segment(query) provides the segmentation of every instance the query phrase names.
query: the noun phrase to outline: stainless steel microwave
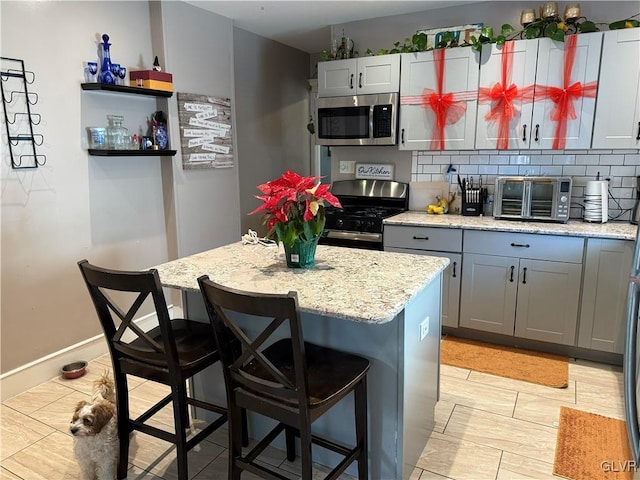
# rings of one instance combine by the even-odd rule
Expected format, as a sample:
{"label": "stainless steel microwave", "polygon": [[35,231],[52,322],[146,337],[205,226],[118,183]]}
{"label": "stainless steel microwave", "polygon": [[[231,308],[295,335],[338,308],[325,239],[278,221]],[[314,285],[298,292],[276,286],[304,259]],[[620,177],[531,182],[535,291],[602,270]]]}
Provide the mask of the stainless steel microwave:
{"label": "stainless steel microwave", "polygon": [[361,95],[342,97],[325,97],[317,99],[317,127],[316,144],[321,145],[397,145],[398,93],[386,93],[384,94]]}
{"label": "stainless steel microwave", "polygon": [[572,179],[568,177],[497,177],[495,184],[494,207],[494,218],[539,221],[567,222],[569,218],[572,184]]}

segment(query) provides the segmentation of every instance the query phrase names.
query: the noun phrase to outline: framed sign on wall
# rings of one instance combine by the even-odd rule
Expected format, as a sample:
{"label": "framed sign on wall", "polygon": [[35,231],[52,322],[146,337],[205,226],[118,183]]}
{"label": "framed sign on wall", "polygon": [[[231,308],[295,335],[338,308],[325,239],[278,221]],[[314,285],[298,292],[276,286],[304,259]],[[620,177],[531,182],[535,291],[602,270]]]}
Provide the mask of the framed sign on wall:
{"label": "framed sign on wall", "polygon": [[183,93],[178,92],[177,96],[183,169],[222,168],[229,168],[234,166],[234,158],[230,99],[199,94]]}
{"label": "framed sign on wall", "polygon": [[393,174],[394,164],[380,164],[360,163],[356,163],[355,168],[355,179],[376,179],[393,180]]}

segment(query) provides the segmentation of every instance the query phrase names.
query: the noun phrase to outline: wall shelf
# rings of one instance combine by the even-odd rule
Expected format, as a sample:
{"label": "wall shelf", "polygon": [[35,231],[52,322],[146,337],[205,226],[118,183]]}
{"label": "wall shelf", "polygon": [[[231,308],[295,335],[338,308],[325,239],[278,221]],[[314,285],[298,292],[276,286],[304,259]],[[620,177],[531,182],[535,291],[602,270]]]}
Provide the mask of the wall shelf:
{"label": "wall shelf", "polygon": [[156,150],[152,149],[140,150],[117,150],[95,149],[88,149],[88,154],[95,156],[172,156],[176,155],[177,151],[175,150]]}
{"label": "wall shelf", "polygon": [[113,92],[138,95],[143,95],[159,97],[165,97],[167,98],[172,96],[174,92],[146,88],[125,86],[121,85],[113,85],[97,83],[81,83],[82,90],[100,92]]}

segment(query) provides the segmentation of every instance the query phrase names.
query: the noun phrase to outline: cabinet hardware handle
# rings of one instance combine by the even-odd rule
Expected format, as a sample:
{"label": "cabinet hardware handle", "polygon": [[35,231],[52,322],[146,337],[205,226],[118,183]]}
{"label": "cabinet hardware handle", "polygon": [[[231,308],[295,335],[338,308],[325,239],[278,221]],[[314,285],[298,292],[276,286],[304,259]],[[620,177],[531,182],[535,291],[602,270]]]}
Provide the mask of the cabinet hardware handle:
{"label": "cabinet hardware handle", "polygon": [[536,124],[535,129],[535,139],[534,137],[535,142],[538,142],[539,140],[539,124]]}
{"label": "cabinet hardware handle", "polygon": [[527,126],[525,123],[523,126],[523,134],[522,141],[525,142],[526,142],[527,138],[526,132]]}
{"label": "cabinet hardware handle", "polygon": [[425,237],[413,236],[413,239],[416,240],[429,240],[429,237]]}
{"label": "cabinet hardware handle", "polygon": [[523,270],[523,282],[521,283],[525,284],[527,283],[526,281],[527,267],[524,267]]}
{"label": "cabinet hardware handle", "polygon": [[511,266],[510,269],[510,277],[509,282],[513,283],[514,279],[514,271],[515,267],[513,266]]}
{"label": "cabinet hardware handle", "polygon": [[353,74],[351,74],[350,77],[350,89],[353,89],[354,88],[353,83]]}
{"label": "cabinet hardware handle", "polygon": [[453,262],[453,268],[452,277],[455,278],[456,278],[457,274],[456,276],[456,270],[457,262]]}
{"label": "cabinet hardware handle", "polygon": [[636,138],[636,140],[640,141],[640,121],[638,124],[638,132]]}
{"label": "cabinet hardware handle", "polygon": [[405,137],[404,139],[405,134],[405,130],[404,127],[401,131],[401,143],[404,144],[405,142]]}
{"label": "cabinet hardware handle", "polygon": [[360,73],[359,76],[359,88],[362,88],[362,73]]}
{"label": "cabinet hardware handle", "polygon": [[531,246],[528,244],[521,244],[511,243],[511,246],[514,247],[524,248],[528,248]]}

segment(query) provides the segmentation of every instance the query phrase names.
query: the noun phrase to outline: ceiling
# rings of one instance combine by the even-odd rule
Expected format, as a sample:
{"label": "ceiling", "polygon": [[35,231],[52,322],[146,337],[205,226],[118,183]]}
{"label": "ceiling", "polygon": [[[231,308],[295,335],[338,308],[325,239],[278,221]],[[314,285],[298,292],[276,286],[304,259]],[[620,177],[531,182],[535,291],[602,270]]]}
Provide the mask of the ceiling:
{"label": "ceiling", "polygon": [[229,1],[194,0],[186,2],[233,20],[237,27],[309,53],[316,53],[326,48],[330,34],[330,26],[345,23],[373,18],[404,14],[432,9],[471,3],[470,1],[421,1],[417,0],[409,1],[382,0],[376,1],[330,1],[310,0],[286,1],[282,0],[258,1],[241,0]]}

